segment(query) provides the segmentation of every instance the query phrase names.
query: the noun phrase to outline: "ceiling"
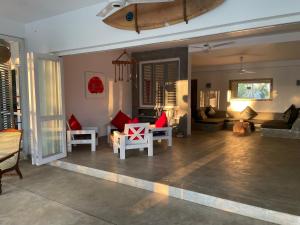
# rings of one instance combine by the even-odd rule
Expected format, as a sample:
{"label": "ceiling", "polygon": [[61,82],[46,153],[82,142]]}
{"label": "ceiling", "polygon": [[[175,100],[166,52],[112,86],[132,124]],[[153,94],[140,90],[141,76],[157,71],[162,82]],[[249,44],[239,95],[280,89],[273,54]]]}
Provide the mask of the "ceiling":
{"label": "ceiling", "polygon": [[300,59],[300,41],[296,41],[292,42],[288,42],[267,44],[239,47],[234,47],[214,50],[206,52],[196,52],[192,53],[192,66],[197,67],[215,65],[238,64],[240,61],[240,57],[244,55],[244,62],[257,62],[268,61],[285,60]]}
{"label": "ceiling", "polygon": [[46,18],[65,13],[66,12],[78,9],[92,5],[102,2],[106,2],[108,0],[0,0],[0,17],[9,19],[17,22],[26,23],[41,19]]}

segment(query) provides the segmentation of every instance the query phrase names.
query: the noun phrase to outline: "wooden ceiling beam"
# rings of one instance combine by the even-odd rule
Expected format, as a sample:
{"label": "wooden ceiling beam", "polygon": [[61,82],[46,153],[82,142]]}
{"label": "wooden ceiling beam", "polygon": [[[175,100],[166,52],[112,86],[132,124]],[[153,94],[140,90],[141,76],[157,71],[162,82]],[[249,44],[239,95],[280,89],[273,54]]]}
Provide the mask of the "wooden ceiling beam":
{"label": "wooden ceiling beam", "polygon": [[138,34],[140,34],[140,31],[138,25],[138,4],[135,4],[135,16],[134,14],[135,22],[135,29]]}

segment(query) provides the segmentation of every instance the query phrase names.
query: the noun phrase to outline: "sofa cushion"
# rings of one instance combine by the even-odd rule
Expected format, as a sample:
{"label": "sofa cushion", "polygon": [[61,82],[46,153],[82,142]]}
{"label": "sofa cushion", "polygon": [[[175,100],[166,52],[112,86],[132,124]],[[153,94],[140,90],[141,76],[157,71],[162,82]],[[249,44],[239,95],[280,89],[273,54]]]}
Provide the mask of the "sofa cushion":
{"label": "sofa cushion", "polygon": [[130,118],[120,110],[111,122],[111,124],[115,126],[118,130],[119,132],[123,132],[124,130],[125,124],[129,122],[130,120]]}
{"label": "sofa cushion", "polygon": [[241,119],[243,119],[248,120],[253,118],[258,115],[257,114],[250,106],[248,106],[240,113]]}
{"label": "sofa cushion", "polygon": [[203,120],[207,119],[207,115],[206,115],[204,110],[202,109],[201,109],[197,111],[197,120]]}
{"label": "sofa cushion", "polygon": [[207,107],[205,110],[205,114],[209,117],[213,117],[216,113],[215,109],[211,106]]}
{"label": "sofa cushion", "polygon": [[274,121],[270,121],[264,122],[261,126],[262,128],[277,129],[291,129],[292,125],[285,122],[286,121],[280,120],[272,120]]}
{"label": "sofa cushion", "polygon": [[295,105],[292,104],[283,114],[282,119],[287,122],[289,121],[292,111],[296,108]]}
{"label": "sofa cushion", "polygon": [[297,119],[298,118],[299,110],[297,108],[293,108],[291,111],[290,116],[288,122],[288,123],[292,125]]}
{"label": "sofa cushion", "polygon": [[293,124],[291,129],[294,131],[299,132],[300,132],[300,118],[298,118]]}
{"label": "sofa cushion", "polygon": [[72,114],[68,122],[71,130],[81,130],[82,128],[81,124],[79,122],[76,117]]}
{"label": "sofa cushion", "polygon": [[134,118],[129,120],[128,123],[130,124],[139,123],[139,118],[137,117]]}
{"label": "sofa cushion", "polygon": [[163,127],[167,127],[168,126],[168,122],[167,117],[165,112],[162,112],[161,116],[159,117],[155,123],[155,127],[159,128]]}

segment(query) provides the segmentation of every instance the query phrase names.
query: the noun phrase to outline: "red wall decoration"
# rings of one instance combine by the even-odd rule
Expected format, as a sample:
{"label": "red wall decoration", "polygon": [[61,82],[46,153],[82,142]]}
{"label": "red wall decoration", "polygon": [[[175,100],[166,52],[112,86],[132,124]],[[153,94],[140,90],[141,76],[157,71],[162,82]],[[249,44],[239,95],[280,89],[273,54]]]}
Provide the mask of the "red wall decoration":
{"label": "red wall decoration", "polygon": [[90,78],[88,82],[88,89],[91,94],[103,93],[104,90],[104,86],[102,81],[100,77],[95,76],[91,78]]}
{"label": "red wall decoration", "polygon": [[101,98],[105,96],[106,92],[106,80],[105,76],[101,73],[97,72],[85,72],[85,92],[86,98],[92,98],[96,99],[97,98]]}

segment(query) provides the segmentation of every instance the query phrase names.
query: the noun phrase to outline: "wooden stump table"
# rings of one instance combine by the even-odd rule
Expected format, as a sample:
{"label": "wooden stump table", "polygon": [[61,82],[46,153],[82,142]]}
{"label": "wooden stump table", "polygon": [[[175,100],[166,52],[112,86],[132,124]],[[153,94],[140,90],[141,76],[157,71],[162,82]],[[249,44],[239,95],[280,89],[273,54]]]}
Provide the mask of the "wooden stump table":
{"label": "wooden stump table", "polygon": [[250,124],[249,122],[240,121],[236,121],[234,124],[233,129],[233,133],[240,136],[244,136],[249,134],[251,133],[251,129]]}

